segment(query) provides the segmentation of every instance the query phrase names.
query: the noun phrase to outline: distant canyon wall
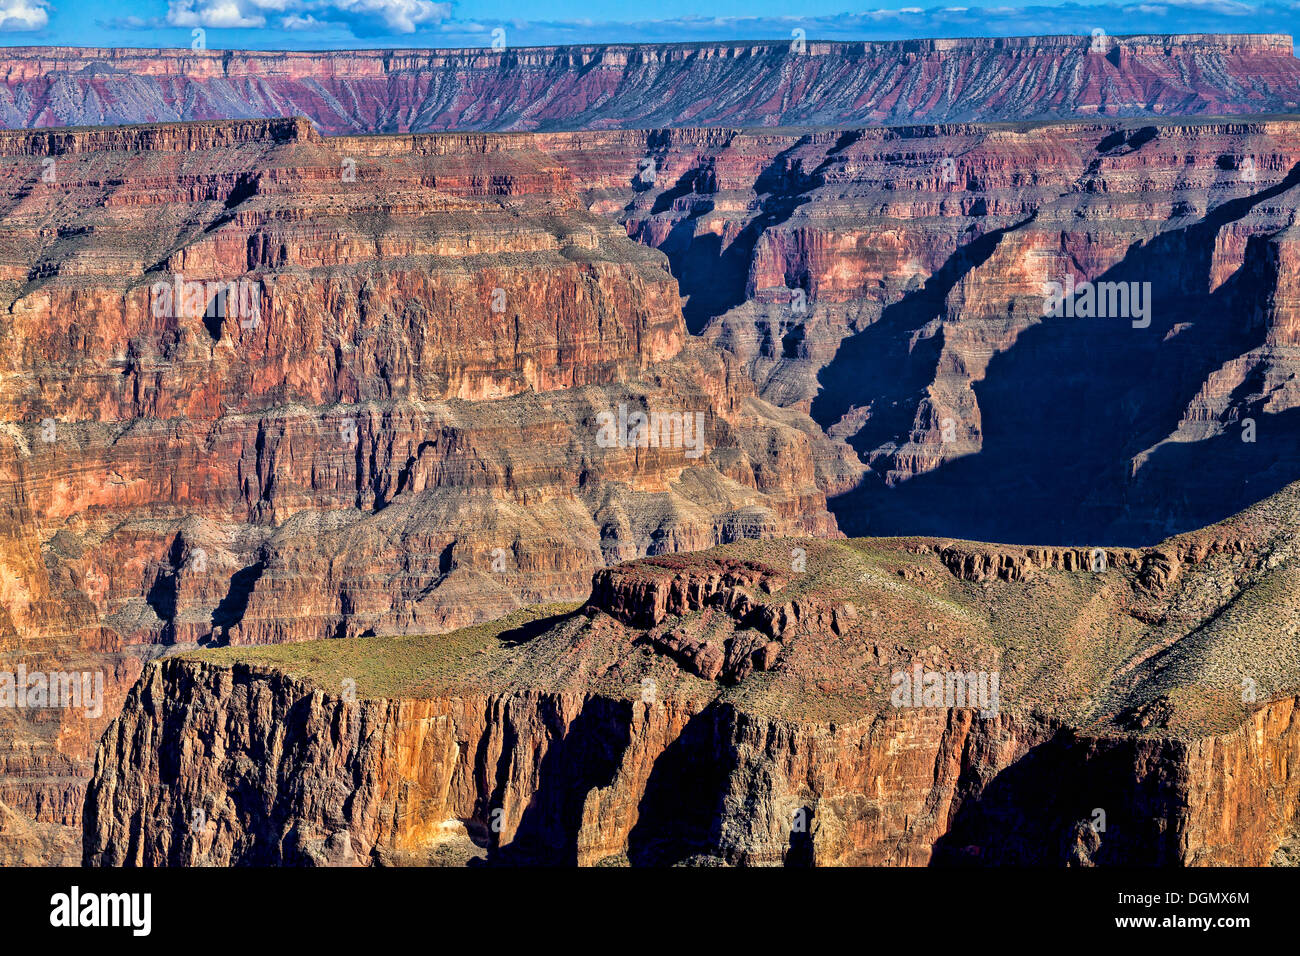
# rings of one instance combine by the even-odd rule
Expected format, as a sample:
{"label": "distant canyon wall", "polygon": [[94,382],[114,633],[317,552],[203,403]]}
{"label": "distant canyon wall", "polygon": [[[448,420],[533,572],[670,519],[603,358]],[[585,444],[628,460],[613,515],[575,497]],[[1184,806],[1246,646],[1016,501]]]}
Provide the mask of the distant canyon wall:
{"label": "distant canyon wall", "polygon": [[[1013,127],[957,124],[803,131],[714,128],[487,135],[447,134],[337,138],[336,148],[363,163],[412,152],[435,155],[465,147],[510,151],[529,143],[566,168],[585,207],[668,256],[688,328],[741,362],[764,400],[809,414],[828,435],[850,445],[868,470],[865,482],[831,503],[844,530],[856,534],[926,533],[1035,544],[1147,544],[1224,519],[1300,476],[1300,324],[1297,320],[1295,221],[1300,204],[1300,123],[1289,119],[1076,121]],[[1094,297],[1096,309],[1074,302],[1051,315],[1050,284]]]}
{"label": "distant canyon wall", "polygon": [[[1068,122],[1014,127],[965,124],[809,131],[715,129],[541,134],[547,152],[571,170],[590,209],[620,222],[629,235],[666,253],[679,284],[687,326],[741,361],[764,399],[808,412],[829,435],[849,443],[870,470],[864,484],[831,504],[845,530],[854,534],[934,534],[1035,544],[1148,544],[1222,519],[1300,477],[1300,387],[1296,220],[1300,199],[1300,124],[1291,119]],[[1050,283],[1078,293],[1057,315],[1048,304]]]}
{"label": "distant canyon wall", "polygon": [[1156,116],[1291,112],[1300,104],[1300,65],[1287,35],[1058,36],[858,42],[778,42],[606,45],[505,49],[282,52],[9,47],[0,68],[0,124],[10,128],[306,115],[328,134],[453,130],[531,130],[727,126],[850,126],[920,122],[1016,121],[1079,116]]}

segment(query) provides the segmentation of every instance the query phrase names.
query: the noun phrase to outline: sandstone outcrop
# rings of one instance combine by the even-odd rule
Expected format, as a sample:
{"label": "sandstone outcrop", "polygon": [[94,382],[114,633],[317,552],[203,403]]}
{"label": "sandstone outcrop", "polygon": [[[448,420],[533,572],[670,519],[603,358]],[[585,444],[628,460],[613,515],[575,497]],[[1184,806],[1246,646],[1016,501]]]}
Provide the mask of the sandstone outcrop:
{"label": "sandstone outcrop", "polygon": [[[1034,576],[954,574],[943,542],[903,539],[754,541],[599,571],[591,602],[579,609],[544,609],[437,638],[387,638],[203,651],[149,665],[99,747],[83,825],[85,862],[96,865],[346,865],[459,863],[844,865],[1265,865],[1294,835],[1300,809],[1300,691],[1294,635],[1300,573],[1300,486],[1292,486],[1225,524],[1093,570],[1044,555]],[[899,697],[899,674],[969,674],[968,699]],[[854,606],[834,628],[806,613],[772,636],[753,626],[755,608]],[[1150,554],[1163,563],[1175,552],[1189,561],[1158,595],[1141,584]],[[727,642],[771,650],[760,667],[739,670]]]}
{"label": "sandstone outcrop", "polygon": [[596,572],[592,584],[590,605],[631,625],[653,627],[670,615],[679,616],[715,603],[730,610],[736,607],[738,599],[746,590],[755,588],[767,593],[780,589],[785,583],[784,577],[775,569],[752,562],[728,561],[702,566],[686,557],[680,560],[655,559],[643,564],[621,566]]}

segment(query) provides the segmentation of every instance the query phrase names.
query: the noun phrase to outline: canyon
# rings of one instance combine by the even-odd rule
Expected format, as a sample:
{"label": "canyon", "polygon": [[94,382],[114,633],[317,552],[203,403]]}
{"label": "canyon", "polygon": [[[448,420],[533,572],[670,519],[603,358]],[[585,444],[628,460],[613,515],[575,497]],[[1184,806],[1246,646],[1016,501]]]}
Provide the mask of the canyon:
{"label": "canyon", "polygon": [[827,127],[954,122],[988,122],[1088,116],[1165,116],[1287,113],[1300,105],[1300,69],[1290,36],[1282,34],[1101,35],[858,42],[787,41],[736,43],[618,44],[537,48],[280,52],[10,47],[0,68],[0,125],[11,128],[307,116],[326,134],[461,130],[530,131],[672,127],[817,125]]}
{"label": "canyon", "polygon": [[[460,137],[354,160],[320,139],[303,119],[0,135],[0,299],[3,303],[0,457],[0,651],[7,669],[105,672],[104,711],[5,708],[0,804],[41,824],[76,827],[92,746],[146,661],[178,645],[267,643],[366,634],[436,633],[541,601],[582,599],[593,568],[648,553],[704,548],[754,534],[837,534],[824,494],[850,486],[862,469],[846,446],[829,441],[805,414],[765,403],[735,361],[687,333],[667,261],[579,203],[567,170],[536,151],[484,149],[480,137]],[[599,441],[601,417],[624,409],[682,415],[704,424],[688,446],[681,429],[609,446]]]}
{"label": "canyon", "polygon": [[[1115,38],[1099,57],[1084,38],[787,45],[312,55],[17,49],[0,84],[0,120],[16,129],[0,133],[0,668],[104,674],[100,710],[0,708],[0,861],[167,865],[259,863],[1266,864],[1296,841],[1294,563],[1300,448],[1295,256],[1300,120],[1209,115],[1294,109],[1296,77],[1290,37]],[[913,668],[1000,674],[1000,709],[890,706],[889,676]],[[1048,283],[1150,290],[1140,314],[1048,314]],[[81,129],[43,126],[175,118],[195,121]],[[444,125],[519,132],[412,132]]]}
{"label": "canyon", "polygon": [[[618,220],[631,236],[666,253],[680,285],[688,327],[741,360],[764,399],[809,413],[832,438],[847,441],[869,469],[864,482],[830,503],[843,530],[852,535],[926,533],[1032,544],[1147,544],[1221,520],[1300,476],[1294,282],[1300,153],[1295,120],[1075,121],[992,126],[952,125],[846,130],[664,130],[648,133],[550,134],[547,149],[577,171],[589,208]],[[1145,292],[1145,316],[1050,314],[1047,285],[1110,283]],[[629,169],[653,170],[628,183]]]}

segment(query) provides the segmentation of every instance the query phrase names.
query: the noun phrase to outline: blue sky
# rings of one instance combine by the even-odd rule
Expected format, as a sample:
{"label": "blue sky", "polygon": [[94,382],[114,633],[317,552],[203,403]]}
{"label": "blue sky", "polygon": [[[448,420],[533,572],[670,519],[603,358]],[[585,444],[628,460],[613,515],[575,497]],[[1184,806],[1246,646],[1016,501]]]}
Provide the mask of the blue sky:
{"label": "blue sky", "polygon": [[771,0],[443,0],[135,0],[129,5],[107,0],[0,0],[0,45],[191,47],[194,29],[202,29],[205,46],[212,49],[319,49],[342,48],[488,46],[497,28],[511,47],[571,43],[745,39],[789,39],[794,28],[804,28],[809,39],[883,39],[932,36],[1013,35],[1044,33],[1088,34],[1100,27],[1109,34],[1199,32],[1300,32],[1300,2],[1245,3],[1238,0],[1156,0],[1122,3],[1037,2],[1020,6],[1012,0],[950,0],[943,6],[928,6],[913,0],[877,0],[851,10],[846,0],[804,0],[798,4]]}

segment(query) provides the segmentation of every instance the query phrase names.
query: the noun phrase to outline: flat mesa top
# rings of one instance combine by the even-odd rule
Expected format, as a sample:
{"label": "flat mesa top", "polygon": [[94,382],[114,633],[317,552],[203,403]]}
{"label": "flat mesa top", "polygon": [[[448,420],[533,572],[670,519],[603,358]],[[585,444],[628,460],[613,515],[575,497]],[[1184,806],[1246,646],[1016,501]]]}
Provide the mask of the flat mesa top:
{"label": "flat mesa top", "polygon": [[[1294,485],[1228,521],[1147,549],[1105,549],[1101,572],[1090,549],[997,545],[932,538],[745,541],[708,551],[648,558],[599,572],[587,607],[542,606],[443,635],[371,637],[191,652],[184,659],[285,675],[335,695],[347,686],[361,699],[408,699],[530,692],[595,694],[634,701],[648,679],[663,700],[720,701],[745,712],[816,722],[845,723],[889,713],[896,674],[918,667],[935,672],[998,673],[1000,709],[1056,717],[1098,732],[1192,738],[1232,730],[1248,717],[1254,704],[1242,699],[1243,635],[1249,635],[1249,667],[1261,702],[1294,692],[1300,652],[1284,623],[1300,600],[1300,564],[1292,558],[1266,569],[1254,559],[1294,532],[1300,485]],[[777,650],[772,666],[731,669],[732,653],[716,680],[690,662],[731,643]],[[1222,610],[1189,615],[1189,598],[1244,575],[1254,582]],[[652,595],[709,594],[684,606],[657,604]],[[791,546],[803,548],[807,566],[791,569]]]}

